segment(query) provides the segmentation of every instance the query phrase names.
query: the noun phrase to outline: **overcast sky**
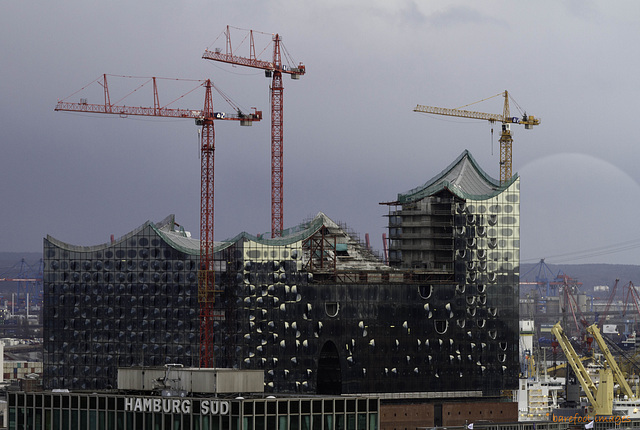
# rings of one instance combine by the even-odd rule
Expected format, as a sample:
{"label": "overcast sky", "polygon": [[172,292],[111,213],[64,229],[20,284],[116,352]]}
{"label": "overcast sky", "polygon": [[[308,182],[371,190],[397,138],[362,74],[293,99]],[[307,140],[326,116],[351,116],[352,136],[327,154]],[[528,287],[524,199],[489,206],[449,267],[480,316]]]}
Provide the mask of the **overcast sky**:
{"label": "overcast sky", "polygon": [[[253,234],[270,231],[270,152],[269,81],[261,71],[201,60],[205,48],[225,47],[221,34],[227,25],[281,35],[284,46],[295,62],[304,62],[308,73],[297,81],[284,77],[284,226],[291,227],[322,212],[362,234],[368,233],[375,248],[382,249],[386,207],[377,204],[428,181],[467,148],[488,174],[499,179],[499,129],[484,121],[449,118],[413,113],[416,104],[456,108],[508,90],[523,110],[543,120],[533,131],[514,126],[513,170],[521,176],[521,262],[527,262],[640,264],[640,182],[637,106],[640,70],[640,1],[420,1],[416,0],[296,1],[29,1],[2,2],[0,9],[0,143],[0,251],[40,251],[46,234],[75,245],[96,245],[121,236],[149,220],[156,222],[173,212],[181,225],[199,238],[200,170],[196,128],[191,120],[147,119],[53,112],[57,99],[101,101],[101,91],[73,94],[103,74],[209,79],[244,109],[255,106],[265,111],[265,120],[246,128],[230,121],[216,121],[215,208],[215,239],[221,240],[245,231]],[[160,81],[160,102],[167,103],[192,82]],[[169,107],[202,108],[205,90],[198,89]],[[113,100],[136,86],[128,79],[109,80]],[[501,114],[502,98],[496,97],[468,108]],[[256,34],[257,55],[268,60],[270,55],[269,36]],[[239,45],[245,33],[233,30],[235,54],[248,56],[248,44]],[[153,105],[151,90],[145,87],[137,95],[141,105]],[[215,110],[230,110],[221,96],[214,93]]]}

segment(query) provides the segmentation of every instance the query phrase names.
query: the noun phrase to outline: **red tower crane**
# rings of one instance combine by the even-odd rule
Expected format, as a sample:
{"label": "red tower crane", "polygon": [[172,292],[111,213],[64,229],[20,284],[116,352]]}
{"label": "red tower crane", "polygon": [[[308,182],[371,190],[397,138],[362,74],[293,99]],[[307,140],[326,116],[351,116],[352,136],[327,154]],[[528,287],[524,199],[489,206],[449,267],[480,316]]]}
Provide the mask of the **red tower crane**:
{"label": "red tower crane", "polygon": [[206,49],[201,58],[265,70],[265,77],[272,77],[271,95],[271,223],[272,237],[280,237],[283,229],[283,94],[282,73],[289,74],[292,79],[299,79],[306,71],[305,66],[301,63],[294,67],[282,65],[281,38],[277,33],[273,37],[273,61],[266,61],[260,60],[256,57],[253,30],[249,30],[250,50],[248,58],[234,55],[231,43],[230,27],[228,25],[225,32],[226,38],[226,50],[224,54],[219,47],[212,51]]}
{"label": "red tower crane", "polygon": [[622,315],[625,316],[628,308],[632,301],[638,314],[640,317],[640,295],[631,280],[627,286],[628,290],[626,296],[623,306],[623,310]]}
{"label": "red tower crane", "polygon": [[604,311],[600,316],[598,322],[598,328],[602,328],[604,323],[605,323],[608,316],[611,305],[617,293],[617,289],[619,280],[620,279],[616,278],[606,305]]}
{"label": "red tower crane", "polygon": [[104,104],[88,104],[85,98],[78,103],[59,101],[56,106],[55,111],[65,111],[108,114],[115,114],[124,117],[131,115],[193,119],[198,126],[202,126],[200,145],[201,153],[201,194],[200,243],[200,264],[198,278],[198,292],[200,331],[200,367],[209,368],[214,367],[214,351],[213,333],[215,314],[214,310],[215,296],[218,291],[215,287],[214,254],[214,158],[215,145],[214,120],[234,120],[245,126],[251,125],[253,121],[260,121],[263,113],[254,108],[252,113],[244,114],[238,109],[236,115],[213,111],[212,89],[213,85],[210,79],[198,84],[205,87],[205,100],[203,109],[188,109],[170,108],[160,105],[155,77],[150,78],[143,85],[153,82],[154,107],[134,107],[111,104],[107,82],[107,75],[104,74],[100,83],[104,89]]}

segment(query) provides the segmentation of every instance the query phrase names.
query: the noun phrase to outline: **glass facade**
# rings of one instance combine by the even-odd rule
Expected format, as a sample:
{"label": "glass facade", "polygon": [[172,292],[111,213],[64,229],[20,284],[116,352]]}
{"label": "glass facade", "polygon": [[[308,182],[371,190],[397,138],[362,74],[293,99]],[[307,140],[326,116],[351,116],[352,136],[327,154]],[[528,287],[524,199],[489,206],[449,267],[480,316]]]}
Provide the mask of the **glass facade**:
{"label": "glass facade", "polygon": [[197,254],[185,252],[168,243],[151,224],[146,224],[138,230],[113,243],[92,247],[78,247],[65,244],[48,237],[44,243],[45,266],[44,271],[44,382],[46,388],[100,389],[115,387],[117,367],[162,365],[166,363],[178,363],[188,366],[198,364],[198,351]]}
{"label": "glass facade", "polygon": [[480,387],[484,394],[497,394],[502,389],[516,388],[519,371],[518,343],[519,251],[519,178],[515,177],[507,184],[500,184],[486,175],[466,151],[449,168],[423,186],[400,195],[397,202],[390,203],[389,222],[389,263],[395,267],[430,273],[432,282],[421,286],[421,296],[428,308],[427,318],[433,320],[434,328],[431,334],[437,336],[440,346],[448,341],[451,347],[445,349],[445,358],[432,360],[437,375],[446,374],[446,384],[459,390],[464,388],[452,382],[459,377],[463,385]]}
{"label": "glass facade", "polygon": [[518,323],[520,241],[519,232],[519,179],[516,179],[510,186],[496,196],[483,200],[470,199],[457,205],[458,216],[464,219],[463,228],[456,227],[456,235],[465,246],[456,249],[456,266],[466,266],[456,273],[464,273],[464,282],[459,275],[457,278],[465,289],[474,292],[466,295],[468,322],[478,327],[482,335],[478,337],[491,353],[485,356],[488,361],[494,362],[496,366],[490,370],[482,364],[486,378],[482,378],[483,391],[494,391],[499,387],[515,388],[519,374],[519,335],[515,327]]}
{"label": "glass facade", "polygon": [[223,398],[138,396],[121,393],[117,394],[91,393],[12,393],[8,395],[8,429],[93,430],[139,430],[143,429],[166,430],[375,430],[379,428],[379,400],[375,398],[340,398],[334,397],[227,399]]}

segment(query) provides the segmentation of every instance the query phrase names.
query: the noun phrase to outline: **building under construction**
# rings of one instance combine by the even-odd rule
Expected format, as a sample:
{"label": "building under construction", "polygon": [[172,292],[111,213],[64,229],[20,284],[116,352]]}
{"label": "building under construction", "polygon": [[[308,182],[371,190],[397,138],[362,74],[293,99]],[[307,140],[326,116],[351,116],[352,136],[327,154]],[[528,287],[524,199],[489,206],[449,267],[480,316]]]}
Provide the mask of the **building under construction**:
{"label": "building under construction", "polygon": [[[264,371],[265,392],[312,394],[380,394],[388,396],[478,398],[499,397],[501,391],[518,387],[519,179],[517,175],[502,184],[486,174],[466,150],[446,169],[420,187],[401,194],[387,204],[389,225],[388,264],[376,256],[345,228],[320,212],[315,218],[283,232],[280,238],[268,239],[244,233],[215,245],[216,314],[214,348],[214,366]],[[159,223],[148,222],[117,240],[97,246],[74,246],[48,236],[44,241],[44,383],[46,388],[99,389],[115,386],[118,366],[154,366],[170,363],[197,366],[199,352],[198,273],[200,244],[179,227],[171,216]]]}

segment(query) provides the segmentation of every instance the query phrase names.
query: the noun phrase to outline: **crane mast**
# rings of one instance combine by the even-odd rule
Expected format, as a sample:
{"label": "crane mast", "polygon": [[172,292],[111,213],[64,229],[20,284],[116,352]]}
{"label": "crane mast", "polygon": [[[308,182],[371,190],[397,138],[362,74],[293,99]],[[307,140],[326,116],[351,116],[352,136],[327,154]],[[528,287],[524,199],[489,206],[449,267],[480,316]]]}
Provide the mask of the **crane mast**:
{"label": "crane mast", "polygon": [[289,74],[292,79],[298,79],[307,72],[302,62],[295,67],[287,67],[282,64],[281,41],[279,34],[273,35],[273,57],[271,62],[260,60],[256,57],[253,30],[250,30],[250,48],[249,57],[243,57],[234,55],[231,43],[230,27],[228,25],[225,32],[226,38],[226,52],[222,53],[222,49],[206,50],[201,58],[215,61],[265,70],[265,76],[272,77],[271,92],[271,231],[272,237],[280,237],[283,229],[283,124],[283,91],[282,74]]}
{"label": "crane mast", "polygon": [[414,108],[414,112],[425,113],[466,118],[486,120],[492,123],[498,122],[502,124],[501,136],[499,140],[500,144],[500,182],[503,184],[512,178],[512,144],[513,140],[511,135],[510,124],[521,124],[525,126],[525,129],[532,129],[534,125],[540,125],[540,119],[529,115],[524,114],[522,118],[516,117],[511,117],[509,105],[509,95],[506,89],[503,93],[497,94],[504,96],[504,105],[502,114],[496,114],[465,110],[419,105]]}
{"label": "crane mast", "polygon": [[214,120],[235,120],[244,126],[251,125],[253,121],[260,121],[263,113],[254,109],[253,113],[247,114],[240,113],[230,114],[214,111],[212,92],[213,83],[208,79],[202,84],[205,88],[205,100],[203,109],[175,109],[160,106],[156,82],[156,78],[151,78],[153,85],[154,105],[150,107],[135,107],[111,104],[106,73],[102,82],[104,90],[104,104],[88,104],[85,98],[78,103],[59,101],[54,111],[64,111],[121,115],[123,117],[130,115],[194,119],[197,126],[202,126],[200,144],[201,157],[200,228],[200,263],[198,275],[198,287],[200,348],[199,359],[200,367],[207,368],[214,367],[214,320],[220,316],[216,315],[214,307],[217,291],[215,284],[214,255],[214,163],[215,141]]}
{"label": "crane mast", "polygon": [[215,296],[217,292],[215,285],[214,256],[214,167],[215,135],[213,121],[213,105],[210,82],[208,80],[206,89],[204,109],[202,118],[201,149],[201,210],[200,263],[198,281],[198,286],[200,350],[200,367],[209,368],[214,367],[214,357],[213,353],[214,347],[214,320],[216,316],[214,312]]}
{"label": "crane mast", "polygon": [[617,277],[613,286],[603,313],[599,316],[599,327],[601,328],[606,321],[607,317],[608,317],[610,307],[612,303],[615,298],[617,291],[619,280]]}
{"label": "crane mast", "polygon": [[272,237],[280,237],[283,229],[283,88],[281,67],[280,37],[276,34],[274,40],[274,46],[273,63],[280,66],[273,71],[273,77],[271,89],[271,164],[272,171],[271,186],[271,221]]}

